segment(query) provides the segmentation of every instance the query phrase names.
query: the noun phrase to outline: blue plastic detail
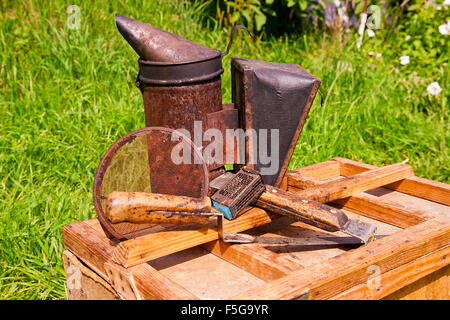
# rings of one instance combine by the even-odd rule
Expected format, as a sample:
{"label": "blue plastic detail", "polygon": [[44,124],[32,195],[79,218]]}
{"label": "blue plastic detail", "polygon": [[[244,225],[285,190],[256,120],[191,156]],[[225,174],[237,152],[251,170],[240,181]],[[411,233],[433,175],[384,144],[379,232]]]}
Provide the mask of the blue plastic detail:
{"label": "blue plastic detail", "polygon": [[227,207],[223,205],[222,205],[217,202],[213,200],[212,201],[212,205],[215,207],[224,214],[224,217],[229,220],[231,220],[233,218],[232,214],[230,210],[231,209]]}

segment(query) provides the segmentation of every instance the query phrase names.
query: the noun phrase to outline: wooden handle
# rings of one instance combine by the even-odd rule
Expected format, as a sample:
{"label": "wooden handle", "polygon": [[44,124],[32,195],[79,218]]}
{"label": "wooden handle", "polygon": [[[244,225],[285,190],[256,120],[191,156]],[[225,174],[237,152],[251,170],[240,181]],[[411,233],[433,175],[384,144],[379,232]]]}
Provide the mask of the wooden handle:
{"label": "wooden handle", "polygon": [[266,186],[266,191],[261,195],[256,203],[257,206],[271,211],[277,213],[288,216],[294,219],[310,224],[314,225],[328,231],[336,231],[341,229],[341,228],[348,220],[347,216],[342,211],[316,201],[308,200],[300,198],[295,194],[270,186]]}
{"label": "wooden handle", "polygon": [[342,211],[324,204],[324,203],[351,196],[356,193],[361,192],[386,185],[406,178],[415,175],[411,166],[401,163],[397,163],[358,174],[350,177],[320,185],[316,187],[310,188],[293,193],[269,186],[265,187],[267,191],[262,194],[257,202],[258,206],[280,214],[287,215],[293,218],[307,223],[316,225],[326,230],[335,231],[341,229],[348,220],[347,216]]}
{"label": "wooden handle", "polygon": [[[116,191],[109,194],[106,201],[106,218],[113,223],[125,222],[140,223],[179,224],[188,224],[192,223],[203,224],[207,224],[208,216],[204,215],[196,215],[192,213],[211,212],[211,202],[208,197],[198,198],[153,193],[137,192],[120,192]],[[174,212],[183,212],[179,214],[174,214]]]}

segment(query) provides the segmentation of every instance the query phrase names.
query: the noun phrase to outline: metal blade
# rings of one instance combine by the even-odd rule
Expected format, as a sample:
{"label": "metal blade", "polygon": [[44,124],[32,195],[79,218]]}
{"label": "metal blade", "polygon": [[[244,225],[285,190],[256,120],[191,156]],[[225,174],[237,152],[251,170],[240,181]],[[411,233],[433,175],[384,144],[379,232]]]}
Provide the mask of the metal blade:
{"label": "metal blade", "polygon": [[377,228],[375,225],[367,223],[354,219],[349,219],[347,223],[342,227],[341,226],[341,231],[346,233],[361,240],[362,242],[366,243],[370,242],[375,239],[375,235]]}
{"label": "metal blade", "polygon": [[[303,246],[333,247],[346,246],[359,246],[365,244],[361,239],[354,237],[331,237],[333,236],[325,237],[302,237],[298,238],[288,237],[255,236],[242,233],[225,233],[222,239],[224,242],[233,243],[239,243],[243,244],[248,243],[273,244],[280,245]],[[378,239],[384,237],[384,235],[373,238]]]}

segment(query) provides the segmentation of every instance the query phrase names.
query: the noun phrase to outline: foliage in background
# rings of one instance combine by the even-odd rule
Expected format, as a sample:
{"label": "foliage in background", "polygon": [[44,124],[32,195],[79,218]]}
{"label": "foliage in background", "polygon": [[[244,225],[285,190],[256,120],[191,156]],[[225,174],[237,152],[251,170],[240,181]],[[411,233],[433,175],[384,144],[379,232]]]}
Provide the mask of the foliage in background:
{"label": "foliage in background", "polygon": [[[80,29],[68,29],[67,2],[62,0],[22,1],[5,0],[0,3],[0,196],[0,299],[63,299],[65,295],[65,282],[62,258],[61,228],[68,223],[95,217],[91,196],[93,177],[99,161],[110,145],[121,136],[145,125],[142,98],[134,83],[138,67],[136,54],[121,37],[115,26],[114,14],[119,13],[157,26],[213,48],[225,49],[230,30],[208,17],[200,24],[207,7],[204,2],[149,1],[126,0],[119,2],[75,2],[81,9]],[[436,13],[431,5],[417,11],[417,20],[399,22],[385,43],[383,34],[390,31],[386,27],[375,31],[375,38],[366,37],[360,53],[355,48],[355,35],[351,31],[340,38],[327,32],[293,33],[280,36],[268,35],[253,42],[244,31],[236,39],[230,55],[256,59],[299,64],[321,79],[324,104],[322,108],[318,99],[314,102],[289,168],[304,166],[338,156],[360,160],[371,164],[384,165],[409,159],[417,175],[450,183],[450,158],[448,148],[450,140],[448,98],[449,86],[448,68],[442,41],[447,41],[436,27],[448,21],[449,10]],[[230,74],[230,56],[224,57],[223,91],[224,103],[231,101]],[[443,90],[439,95],[431,96],[426,89],[430,81],[438,81]],[[405,66],[399,63],[400,55],[411,55],[411,63]]]}
{"label": "foliage in background", "polygon": [[[382,54],[382,59],[394,66],[393,72],[399,75],[399,85],[410,94],[404,102],[431,116],[438,109],[445,111],[448,107],[448,91],[437,98],[427,93],[426,89],[429,84],[435,81],[442,85],[448,83],[449,79],[448,65],[449,61],[449,35],[440,34],[439,26],[450,20],[450,8],[437,9],[438,5],[432,5],[432,2],[425,0],[418,0],[404,10],[403,19],[399,19],[395,25],[374,30],[375,36],[371,38],[366,36],[364,47],[365,54],[373,53],[371,61],[377,63],[376,54]],[[400,57],[408,57],[408,63],[404,65],[401,64]],[[395,15],[401,15],[398,10]]]}

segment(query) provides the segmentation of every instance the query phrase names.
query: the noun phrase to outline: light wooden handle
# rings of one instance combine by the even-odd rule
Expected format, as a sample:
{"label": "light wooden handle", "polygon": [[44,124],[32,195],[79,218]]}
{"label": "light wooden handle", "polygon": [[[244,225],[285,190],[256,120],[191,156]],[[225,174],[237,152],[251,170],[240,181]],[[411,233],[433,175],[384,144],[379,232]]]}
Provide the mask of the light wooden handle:
{"label": "light wooden handle", "polygon": [[284,215],[286,215],[296,220],[302,221],[319,227],[325,230],[332,231],[338,231],[348,220],[347,216],[342,211],[318,202],[299,198],[297,195],[271,186],[266,186],[267,191],[263,192],[257,201],[256,205],[265,209]]}
{"label": "light wooden handle", "polygon": [[[203,224],[207,224],[208,216],[188,214],[191,213],[211,212],[211,201],[209,197],[197,198],[153,193],[139,192],[120,192],[116,191],[109,194],[106,201],[106,217],[110,222],[115,223],[123,222],[142,223],[177,224],[187,224],[192,223]],[[173,212],[182,212],[186,214],[173,214]]]}

